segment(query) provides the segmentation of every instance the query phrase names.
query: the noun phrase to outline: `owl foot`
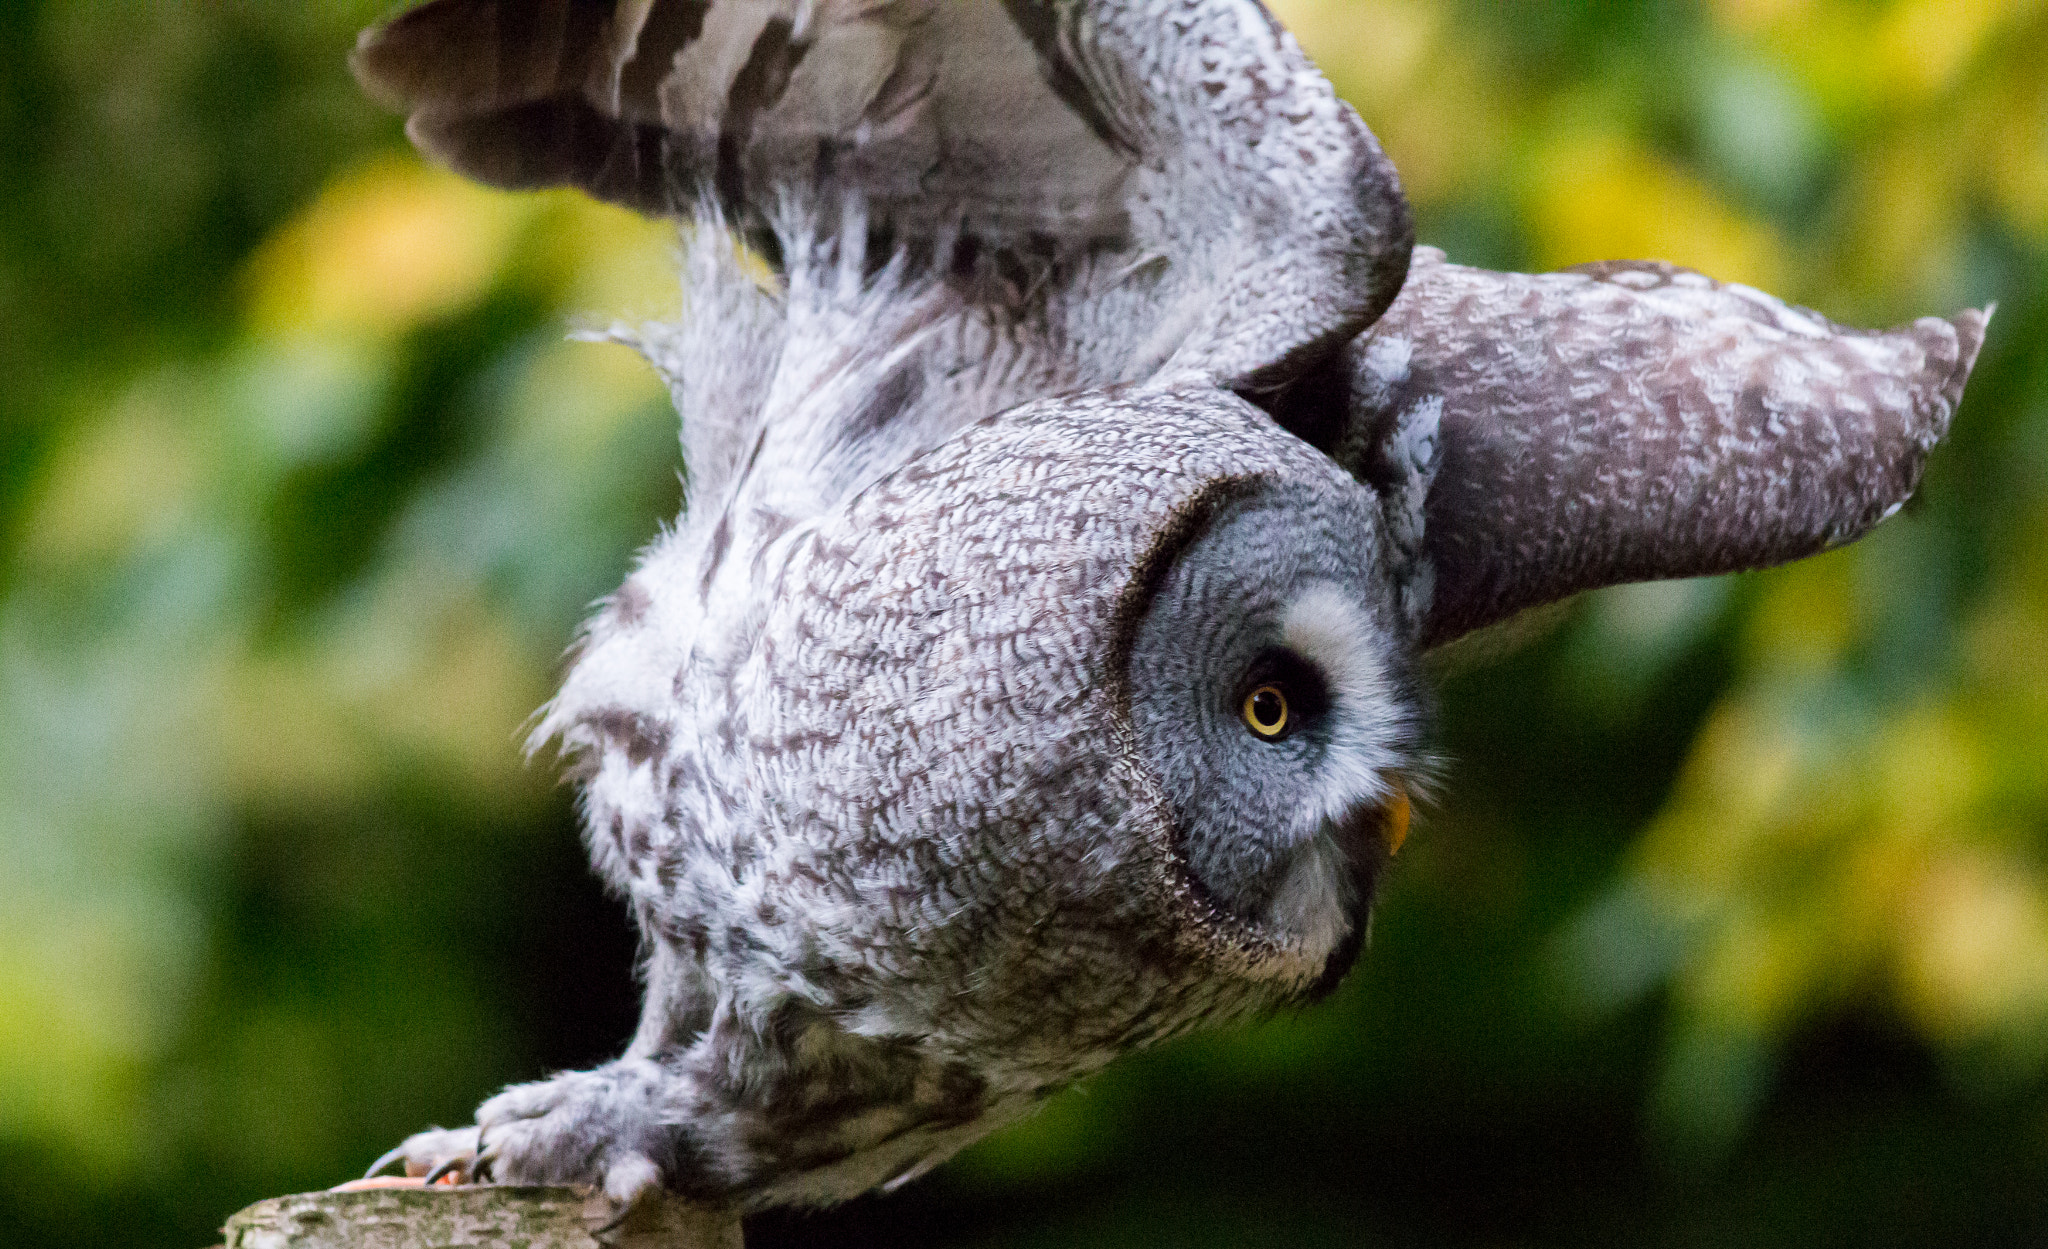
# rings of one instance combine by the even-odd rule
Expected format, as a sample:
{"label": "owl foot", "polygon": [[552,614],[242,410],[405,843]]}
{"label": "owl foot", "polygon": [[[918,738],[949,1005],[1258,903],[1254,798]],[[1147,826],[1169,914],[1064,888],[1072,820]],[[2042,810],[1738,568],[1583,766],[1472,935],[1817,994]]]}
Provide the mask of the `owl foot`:
{"label": "owl foot", "polygon": [[465,1180],[477,1150],[478,1128],[453,1129],[432,1128],[415,1134],[377,1159],[365,1174],[364,1179],[374,1179],[393,1165],[402,1163],[407,1177],[426,1177],[426,1183],[438,1182],[445,1176],[454,1175]]}
{"label": "owl foot", "polygon": [[664,1075],[654,1063],[624,1060],[594,1071],[565,1073],[544,1081],[508,1088],[479,1107],[476,1127],[454,1130],[433,1129],[418,1133],[377,1161],[372,1175],[401,1160],[408,1175],[423,1175],[430,1184],[449,1176],[468,1183],[575,1186],[601,1191],[623,1218],[662,1187],[663,1173],[658,1159],[672,1154],[675,1127],[662,1123],[658,1105]]}

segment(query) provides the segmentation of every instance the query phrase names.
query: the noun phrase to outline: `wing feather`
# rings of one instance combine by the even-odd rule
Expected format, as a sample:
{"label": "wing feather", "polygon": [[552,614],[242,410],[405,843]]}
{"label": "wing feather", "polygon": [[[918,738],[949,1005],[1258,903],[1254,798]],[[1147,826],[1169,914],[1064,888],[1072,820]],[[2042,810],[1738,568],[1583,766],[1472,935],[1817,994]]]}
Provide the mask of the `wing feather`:
{"label": "wing feather", "polygon": [[[1486,273],[1416,250],[1399,183],[1371,135],[1256,0],[435,0],[364,36],[356,67],[370,87],[407,110],[415,139],[452,166],[502,186],[574,185],[652,213],[719,215],[773,229],[788,277],[787,345],[760,420],[779,441],[755,458],[803,512],[874,478],[972,419],[1051,392],[1115,383],[1224,385],[1257,396],[1379,490],[1408,562],[1411,611],[1429,644],[1599,584],[1762,567],[1851,540],[1903,503],[1952,415],[1985,330],[1983,312],[1864,333],[1744,287],[1654,262],[1614,262],[1546,276]],[[938,292],[901,266],[914,254],[974,281]]]}
{"label": "wing feather", "polygon": [[1851,541],[1899,509],[1917,488],[1927,455],[1945,435],[1984,337],[1989,312],[1973,310],[1881,331],[1855,330],[1747,287],[1658,262],[1607,262],[1543,276],[1499,273],[1450,264],[1431,249],[1419,249],[1408,285],[1383,320],[1348,351],[1348,419],[1333,450],[1353,473],[1382,485],[1425,474],[1426,490],[1400,496],[1421,507],[1418,574],[1432,585],[1420,631],[1429,646],[1581,590],[1630,581],[1696,576],[1778,564]]}
{"label": "wing feather", "polygon": [[1115,313],[1088,324],[1097,381],[1202,379],[1254,390],[1276,385],[1362,328],[1391,301],[1406,267],[1412,229],[1397,178],[1374,138],[1255,0],[433,0],[363,35],[354,66],[369,89],[409,114],[409,132],[424,150],[466,174],[508,189],[570,184],[649,213],[692,216],[711,198],[729,220],[774,226],[793,203],[805,221],[832,221],[842,200],[858,198],[864,226],[916,246],[966,239],[974,255],[1032,261],[1033,280],[1004,290],[1078,284],[1043,257],[1115,252],[1142,299],[1120,291]]}

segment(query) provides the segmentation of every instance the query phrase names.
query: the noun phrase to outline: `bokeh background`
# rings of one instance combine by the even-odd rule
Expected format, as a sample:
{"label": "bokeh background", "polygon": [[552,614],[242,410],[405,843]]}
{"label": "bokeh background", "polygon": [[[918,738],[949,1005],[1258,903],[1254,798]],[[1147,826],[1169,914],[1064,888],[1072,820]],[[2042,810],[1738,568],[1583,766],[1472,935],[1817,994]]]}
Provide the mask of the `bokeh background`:
{"label": "bokeh background", "polygon": [[[2048,7],[2037,0],[1284,0],[1276,6],[1386,142],[1419,209],[1422,238],[1473,264],[1540,269],[1618,255],[1671,258],[1868,325],[1998,301],[1978,374],[1917,506],[1858,546],[1770,574],[1622,589],[1582,599],[1511,653],[1444,674],[1445,798],[1419,821],[1359,972],[1325,1006],[1132,1058],[903,1194],[826,1214],[757,1219],[752,1245],[1895,1245],[2048,1243]],[[415,1127],[460,1121],[495,1086],[614,1054],[634,1017],[630,934],[583,868],[568,793],[518,746],[579,617],[679,503],[674,415],[648,371],[621,348],[565,342],[573,324],[659,316],[677,303],[667,230],[566,195],[500,196],[423,167],[346,76],[345,50],[384,2],[12,0],[0,16],[0,552],[0,1244],[203,1246],[226,1213],[259,1197],[338,1182]]]}

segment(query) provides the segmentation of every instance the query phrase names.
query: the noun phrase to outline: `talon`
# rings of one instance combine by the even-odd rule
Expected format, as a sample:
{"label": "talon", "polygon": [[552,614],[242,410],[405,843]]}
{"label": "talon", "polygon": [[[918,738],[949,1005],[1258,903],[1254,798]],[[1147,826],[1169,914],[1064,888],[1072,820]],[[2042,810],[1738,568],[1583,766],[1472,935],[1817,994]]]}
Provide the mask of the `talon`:
{"label": "talon", "polygon": [[457,1177],[456,1182],[461,1183],[461,1179],[469,1160],[458,1156],[444,1161],[428,1172],[423,1181],[424,1186],[431,1187],[451,1175]]}
{"label": "talon", "polygon": [[617,1206],[617,1214],[591,1235],[602,1242],[606,1235],[619,1230],[639,1211],[645,1207],[660,1187],[660,1172],[652,1161],[646,1157],[630,1155],[615,1162],[607,1168],[604,1186],[605,1196]]}
{"label": "talon", "polygon": [[393,1164],[404,1160],[406,1148],[403,1143],[380,1156],[364,1174],[363,1179],[374,1179]]}
{"label": "talon", "polygon": [[635,1203],[626,1203],[609,1221],[594,1229],[589,1234],[592,1239],[603,1243],[606,1237],[620,1230],[636,1211]]}
{"label": "talon", "polygon": [[422,1184],[418,1177],[383,1176],[372,1178],[353,1180],[336,1186],[327,1191],[340,1193],[400,1188],[411,1190],[421,1188]]}
{"label": "talon", "polygon": [[496,1157],[495,1152],[488,1150],[485,1140],[483,1126],[479,1123],[476,1141],[469,1162],[467,1170],[469,1182],[479,1184],[483,1183]]}

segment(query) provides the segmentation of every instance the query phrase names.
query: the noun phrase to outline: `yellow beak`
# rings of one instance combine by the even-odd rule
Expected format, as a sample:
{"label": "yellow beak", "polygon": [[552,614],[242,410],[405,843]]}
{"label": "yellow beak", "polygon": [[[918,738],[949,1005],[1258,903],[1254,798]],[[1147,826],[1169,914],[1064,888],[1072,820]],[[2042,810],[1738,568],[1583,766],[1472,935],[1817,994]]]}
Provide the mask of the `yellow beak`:
{"label": "yellow beak", "polygon": [[1407,839],[1412,815],[1412,806],[1406,787],[1396,780],[1392,797],[1386,805],[1383,826],[1383,834],[1390,856],[1397,855]]}

